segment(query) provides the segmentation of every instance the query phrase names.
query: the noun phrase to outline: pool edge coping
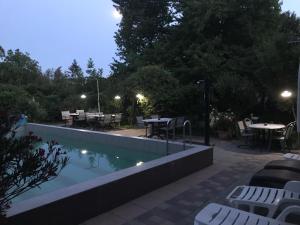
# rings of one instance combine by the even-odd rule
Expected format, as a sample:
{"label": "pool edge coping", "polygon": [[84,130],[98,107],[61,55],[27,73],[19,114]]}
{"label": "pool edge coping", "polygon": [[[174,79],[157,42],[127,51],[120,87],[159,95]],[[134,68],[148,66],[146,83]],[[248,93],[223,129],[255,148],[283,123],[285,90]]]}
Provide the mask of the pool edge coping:
{"label": "pool edge coping", "polygon": [[[155,167],[164,165],[176,160],[186,157],[190,156],[199,152],[208,150],[214,147],[208,146],[191,144],[187,144],[187,146],[191,146],[192,148],[182,151],[168,155],[164,156],[160,158],[143,163],[141,166],[135,166],[124,169],[102,176],[97,177],[93,179],[83,182],[67,187],[26,200],[13,204],[11,208],[8,210],[7,215],[8,217],[12,217],[49,204],[59,201],[84,192],[88,191],[111,182],[123,179],[125,177],[131,176],[150,169]],[[37,124],[46,127],[58,128],[82,132],[90,132],[103,135],[110,135],[118,137],[119,136],[124,137],[123,135],[106,133],[104,132],[92,131],[79,129],[60,127],[51,125]],[[130,137],[126,136],[126,137],[140,140],[164,143],[166,142],[163,140],[157,140],[140,137]],[[170,143],[183,145],[179,142],[178,142],[170,141]]]}

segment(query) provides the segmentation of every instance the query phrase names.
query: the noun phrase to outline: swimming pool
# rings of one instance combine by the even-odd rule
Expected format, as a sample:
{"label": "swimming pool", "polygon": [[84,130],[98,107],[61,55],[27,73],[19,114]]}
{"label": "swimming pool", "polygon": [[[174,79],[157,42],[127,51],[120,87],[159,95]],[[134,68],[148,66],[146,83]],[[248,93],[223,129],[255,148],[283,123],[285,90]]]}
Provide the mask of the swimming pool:
{"label": "swimming pool", "polygon": [[124,147],[118,147],[106,144],[100,144],[93,140],[86,142],[84,142],[75,138],[69,137],[58,136],[54,134],[51,135],[47,134],[39,133],[44,142],[40,144],[37,148],[48,149],[48,144],[45,142],[53,140],[58,142],[62,150],[66,152],[69,159],[67,166],[62,170],[58,177],[26,192],[13,200],[14,203],[21,201],[70,186],[108,174],[123,169],[134,166],[140,166],[144,163],[164,156],[163,152],[149,152],[136,149],[131,149]]}
{"label": "swimming pool", "polygon": [[98,132],[61,127],[38,124],[29,124],[24,128],[23,133],[31,131],[45,139],[54,139],[66,149],[71,161],[58,177],[51,182],[43,184],[40,190],[34,189],[15,200],[7,214],[11,223],[17,225],[26,224],[37,225],[78,224],[92,217],[100,214],[162,186],[168,184],[196,171],[212,164],[213,160],[213,149],[209,146],[187,144],[185,151],[182,143],[170,142],[167,146],[165,141],[149,139],[138,137],[127,137]]}

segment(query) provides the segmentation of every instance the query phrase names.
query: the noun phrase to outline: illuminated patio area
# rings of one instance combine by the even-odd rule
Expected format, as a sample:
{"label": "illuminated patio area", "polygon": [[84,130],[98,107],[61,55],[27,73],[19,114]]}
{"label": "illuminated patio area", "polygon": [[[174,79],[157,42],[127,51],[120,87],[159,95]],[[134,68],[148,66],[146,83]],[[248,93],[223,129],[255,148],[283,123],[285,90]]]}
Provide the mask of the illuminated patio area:
{"label": "illuminated patio area", "polygon": [[[184,225],[193,224],[195,216],[201,209],[211,202],[227,204],[225,198],[236,185],[248,184],[250,177],[257,171],[263,168],[266,163],[273,160],[283,159],[282,153],[266,152],[262,152],[258,149],[244,149],[238,148],[236,142],[224,141],[213,139],[212,143],[214,146],[214,164],[211,166],[195,173],[169,185],[163,187],[108,212],[91,219],[80,225],[159,225]],[[130,129],[131,130],[111,131],[114,133],[131,136],[137,136],[141,135],[143,131]],[[196,138],[192,141],[201,141]]]}

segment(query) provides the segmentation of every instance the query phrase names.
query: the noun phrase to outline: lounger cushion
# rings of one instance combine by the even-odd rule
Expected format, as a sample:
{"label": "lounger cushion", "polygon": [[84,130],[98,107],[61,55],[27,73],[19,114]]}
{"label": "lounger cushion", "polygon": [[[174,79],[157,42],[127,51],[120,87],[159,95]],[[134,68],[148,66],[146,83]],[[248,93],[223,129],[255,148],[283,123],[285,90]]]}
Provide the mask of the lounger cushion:
{"label": "lounger cushion", "polygon": [[288,170],[300,173],[300,161],[294,160],[274,160],[276,161],[272,161],[265,165],[264,169],[279,169]]}
{"label": "lounger cushion", "polygon": [[263,169],[254,174],[251,180],[250,181],[249,185],[254,186],[268,187],[275,188],[283,188],[286,183],[293,180],[296,181],[300,181],[300,173],[288,170],[272,169]]}

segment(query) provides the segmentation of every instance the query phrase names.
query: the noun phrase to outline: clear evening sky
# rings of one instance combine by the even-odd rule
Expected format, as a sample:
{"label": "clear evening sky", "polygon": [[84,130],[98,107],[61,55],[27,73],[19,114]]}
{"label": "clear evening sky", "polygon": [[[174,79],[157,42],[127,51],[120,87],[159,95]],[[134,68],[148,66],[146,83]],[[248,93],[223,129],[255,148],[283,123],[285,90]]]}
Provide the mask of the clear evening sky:
{"label": "clear evening sky", "polygon": [[[49,68],[55,68],[61,65],[65,71],[75,58],[85,71],[87,59],[90,57],[94,59],[96,66],[104,69],[104,74],[108,75],[110,70],[109,65],[112,61],[112,58],[115,57],[116,47],[113,36],[119,22],[121,18],[114,11],[112,0],[12,0],[0,0],[0,11],[1,15],[0,24],[0,44],[5,50],[12,49],[19,49],[22,51],[30,53],[31,57],[37,60],[44,71]],[[300,0],[284,0],[282,7],[283,11],[295,11],[298,16],[300,16]]]}

